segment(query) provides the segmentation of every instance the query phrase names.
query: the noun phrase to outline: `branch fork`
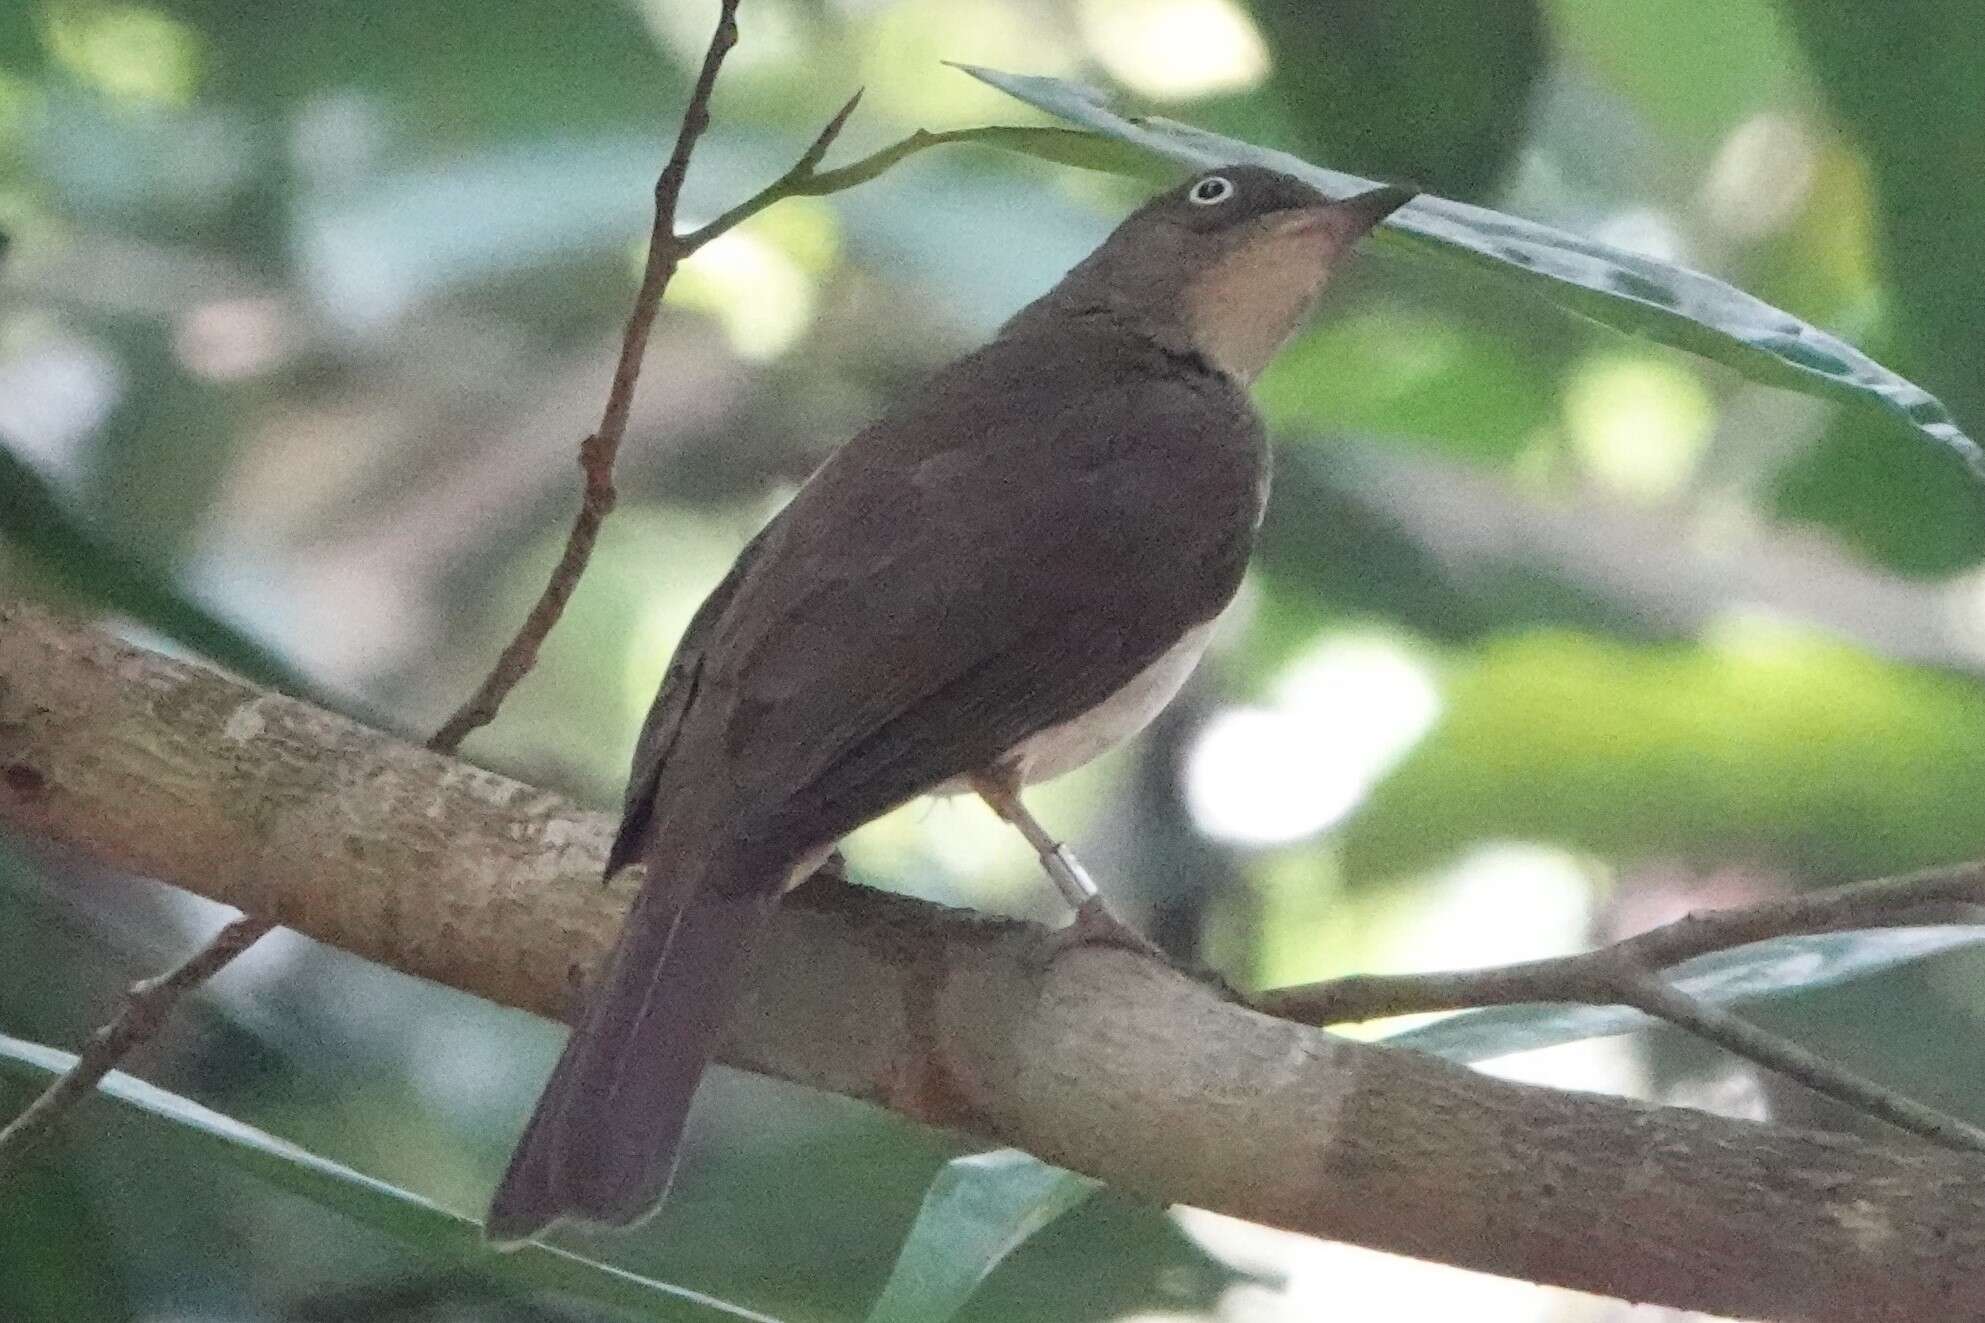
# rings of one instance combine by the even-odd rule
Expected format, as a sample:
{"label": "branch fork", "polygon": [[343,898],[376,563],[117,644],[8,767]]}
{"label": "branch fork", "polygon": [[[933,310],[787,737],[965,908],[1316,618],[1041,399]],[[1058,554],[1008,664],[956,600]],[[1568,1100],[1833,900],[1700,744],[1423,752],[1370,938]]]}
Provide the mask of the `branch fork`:
{"label": "branch fork", "polygon": [[1943,1145],[1985,1152],[1985,1130],[1896,1093],[1744,1019],[1678,990],[1659,973],[1694,958],[1778,937],[1957,921],[1976,922],[1985,914],[1985,864],[1974,862],[1722,910],[1692,912],[1681,919],[1591,951],[1479,970],[1383,976],[1361,975],[1267,991],[1249,1000],[1265,1014],[1319,1026],[1410,1014],[1537,1002],[1628,1006],[1694,1034],[1888,1124]]}

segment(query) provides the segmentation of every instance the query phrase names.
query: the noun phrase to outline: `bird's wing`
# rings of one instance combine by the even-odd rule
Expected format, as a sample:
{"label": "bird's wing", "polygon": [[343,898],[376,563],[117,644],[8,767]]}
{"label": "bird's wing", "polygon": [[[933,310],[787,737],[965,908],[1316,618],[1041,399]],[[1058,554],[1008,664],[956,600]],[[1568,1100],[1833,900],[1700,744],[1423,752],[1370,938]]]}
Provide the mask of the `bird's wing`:
{"label": "bird's wing", "polygon": [[[982,770],[1028,735],[1083,713],[1113,693],[1228,602],[1244,570],[1265,487],[1265,455],[1259,424],[1241,389],[1226,378],[1114,337],[1065,337],[1048,346],[995,341],[836,453],[780,516],[711,631],[691,720],[722,722],[732,829],[801,850],[825,843],[880,812],[963,773]],[[712,768],[682,768],[683,777],[709,777]]]}
{"label": "bird's wing", "polygon": [[694,613],[670,660],[637,739],[624,800],[622,819],[603,871],[608,879],[643,854],[652,820],[659,777],[680,732],[682,718],[697,696],[706,654],[715,629],[774,529],[770,524],[745,544],[727,574]]}

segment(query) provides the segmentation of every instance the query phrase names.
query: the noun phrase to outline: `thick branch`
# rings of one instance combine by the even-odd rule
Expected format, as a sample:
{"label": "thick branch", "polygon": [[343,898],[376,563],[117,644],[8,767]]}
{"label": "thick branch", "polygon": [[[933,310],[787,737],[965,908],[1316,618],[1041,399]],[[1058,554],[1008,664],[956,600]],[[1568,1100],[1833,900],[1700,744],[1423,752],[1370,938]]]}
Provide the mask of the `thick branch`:
{"label": "thick branch", "polygon": [[[912,1117],[1017,1145],[1151,1199],[1195,1204],[1299,1231],[1528,1279],[1744,1317],[1811,1320],[1911,1320],[1985,1313],[1985,1161],[1911,1142],[1877,1143],[1503,1082],[1418,1054],[1349,1042],[1232,1004],[1171,971],[1123,952],[1086,948],[1043,966],[1037,930],[844,887],[809,887],[789,900],[759,961],[723,1055],[732,1064],[886,1105]],[[572,984],[608,946],[626,896],[595,881],[611,823],[538,791],[203,670],[137,650],[25,606],[0,606],[0,823],[185,886],[385,964],[547,1016],[564,1011]]]}

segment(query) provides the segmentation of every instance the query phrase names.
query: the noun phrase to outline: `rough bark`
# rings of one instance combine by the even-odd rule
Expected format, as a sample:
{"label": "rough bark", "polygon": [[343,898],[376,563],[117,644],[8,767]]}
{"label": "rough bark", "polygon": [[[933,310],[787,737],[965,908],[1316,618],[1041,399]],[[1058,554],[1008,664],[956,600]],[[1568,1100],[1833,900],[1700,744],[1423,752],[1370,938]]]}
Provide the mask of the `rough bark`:
{"label": "rough bark", "polygon": [[[1985,1316],[1985,1161],[1902,1139],[1875,1142],[1502,1082],[1428,1057],[1343,1040],[1235,1006],[1204,986],[1124,952],[1088,948],[1045,962],[1038,930],[839,885],[814,885],[793,896],[759,958],[723,1057],[735,1065],[853,1096],[1023,1148],[1155,1200],[1188,1203],[1304,1232],[1535,1281],[1745,1317],[1794,1320],[1908,1320]],[[609,942],[627,891],[596,884],[610,823],[563,800],[218,674],[131,647],[35,608],[0,603],[0,825],[256,912],[364,957],[538,1014],[562,1016],[574,986]]]}

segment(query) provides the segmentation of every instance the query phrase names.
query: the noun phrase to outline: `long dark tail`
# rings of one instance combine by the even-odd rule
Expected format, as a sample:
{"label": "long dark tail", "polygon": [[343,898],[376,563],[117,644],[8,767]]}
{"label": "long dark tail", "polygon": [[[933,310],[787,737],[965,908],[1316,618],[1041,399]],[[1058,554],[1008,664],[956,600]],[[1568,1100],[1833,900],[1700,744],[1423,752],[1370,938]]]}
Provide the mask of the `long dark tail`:
{"label": "long dark tail", "polygon": [[730,877],[672,878],[651,876],[628,918],[604,976],[579,1026],[574,1030],[521,1138],[488,1212],[484,1234],[497,1243],[524,1240],[562,1218],[628,1226],[658,1206],[670,1182],[690,1101],[731,1011],[749,947],[779,895],[778,886],[732,889]]}

